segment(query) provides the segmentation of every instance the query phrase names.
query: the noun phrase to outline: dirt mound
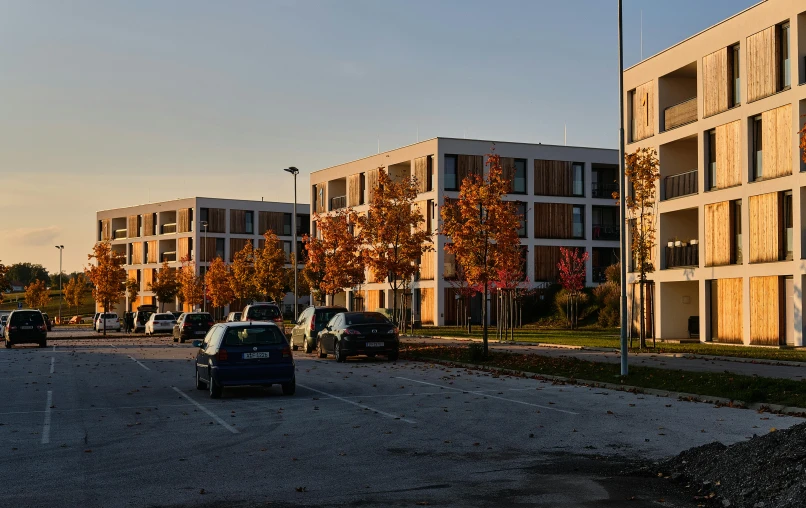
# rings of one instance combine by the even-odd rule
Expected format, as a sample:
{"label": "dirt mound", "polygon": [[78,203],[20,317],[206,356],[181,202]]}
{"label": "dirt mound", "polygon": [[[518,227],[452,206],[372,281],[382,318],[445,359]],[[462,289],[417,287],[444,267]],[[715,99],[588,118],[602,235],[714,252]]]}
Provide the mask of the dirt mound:
{"label": "dirt mound", "polygon": [[745,508],[800,508],[806,505],[806,422],[786,430],[774,431],[766,435],[728,446],[715,442],[688,450],[673,458],[659,464],[658,471],[697,490],[695,500],[708,505]]}

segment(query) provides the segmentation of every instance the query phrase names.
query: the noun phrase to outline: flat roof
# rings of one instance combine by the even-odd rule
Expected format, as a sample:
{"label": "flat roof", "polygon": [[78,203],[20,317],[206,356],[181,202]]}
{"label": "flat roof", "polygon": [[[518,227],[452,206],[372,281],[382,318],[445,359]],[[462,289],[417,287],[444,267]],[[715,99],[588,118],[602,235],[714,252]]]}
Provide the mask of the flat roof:
{"label": "flat roof", "polygon": [[[222,201],[238,201],[254,203],[292,205],[294,204],[290,202],[266,201],[262,200],[260,201],[247,199],[233,198],[220,198],[201,196],[187,196],[189,197],[180,198],[164,201],[158,201],[124,206],[108,209],[97,210],[96,213],[118,210],[143,206],[158,205],[166,204],[181,201],[200,199]],[[304,206],[311,206],[307,203],[297,202],[297,207]]]}

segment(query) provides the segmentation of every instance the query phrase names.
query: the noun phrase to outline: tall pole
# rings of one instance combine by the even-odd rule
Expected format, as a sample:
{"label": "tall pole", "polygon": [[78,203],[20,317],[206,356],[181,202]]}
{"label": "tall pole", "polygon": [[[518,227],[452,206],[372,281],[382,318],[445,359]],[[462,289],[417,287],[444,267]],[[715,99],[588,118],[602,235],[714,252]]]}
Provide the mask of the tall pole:
{"label": "tall pole", "polygon": [[618,0],[618,36],[619,70],[618,74],[620,122],[619,127],[619,195],[620,217],[620,249],[621,253],[620,274],[621,323],[620,332],[621,376],[627,376],[628,370],[627,329],[628,325],[627,312],[627,243],[625,195],[626,188],[624,150],[625,152],[624,113],[623,53],[622,8],[622,0]]}
{"label": "tall pole", "polygon": [[298,172],[294,172],[294,204],[292,216],[293,244],[292,243],[293,255],[293,265],[292,267],[294,275],[294,300],[293,304],[294,314],[294,322],[296,323],[298,316],[298,291],[297,252],[297,176]]}
{"label": "tall pole", "polygon": [[[209,264],[207,256],[207,234],[208,222],[205,221],[201,223],[204,229],[204,262]],[[202,277],[203,287],[203,312],[206,312],[206,277]]]}
{"label": "tall pole", "polygon": [[58,321],[60,325],[62,321],[61,317],[62,301],[62,255],[64,247],[63,245],[54,246],[59,250],[60,263],[59,266],[59,302]]}

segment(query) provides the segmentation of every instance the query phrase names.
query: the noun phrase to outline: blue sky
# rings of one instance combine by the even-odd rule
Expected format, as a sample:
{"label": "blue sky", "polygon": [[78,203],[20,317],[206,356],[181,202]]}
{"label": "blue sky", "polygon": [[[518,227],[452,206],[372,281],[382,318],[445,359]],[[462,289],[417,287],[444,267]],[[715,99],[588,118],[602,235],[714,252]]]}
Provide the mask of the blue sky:
{"label": "blue sky", "polygon": [[[301,169],[299,195],[306,197],[308,172],[376,153],[411,143],[437,136],[562,144],[565,123],[570,145],[618,147],[616,0],[514,1],[439,0],[245,1],[60,1],[0,0],[0,120],[2,197],[0,201],[0,258],[5,264],[30,260],[57,271],[59,254],[51,245],[65,244],[65,271],[81,269],[94,239],[96,210],[195,195],[285,201],[292,191],[291,181],[280,169],[293,164]],[[748,0],[624,0],[625,67],[640,60],[639,18],[643,11],[643,54],[645,58],[756,3]]]}

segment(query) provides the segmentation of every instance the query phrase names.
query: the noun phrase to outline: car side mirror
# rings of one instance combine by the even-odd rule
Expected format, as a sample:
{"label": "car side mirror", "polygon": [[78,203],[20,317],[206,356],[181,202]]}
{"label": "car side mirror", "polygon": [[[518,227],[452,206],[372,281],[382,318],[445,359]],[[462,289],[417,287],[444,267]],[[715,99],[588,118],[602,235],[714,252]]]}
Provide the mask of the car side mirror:
{"label": "car side mirror", "polygon": [[200,340],[195,340],[192,342],[192,346],[195,347],[200,348],[202,345],[202,341]]}

